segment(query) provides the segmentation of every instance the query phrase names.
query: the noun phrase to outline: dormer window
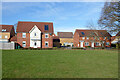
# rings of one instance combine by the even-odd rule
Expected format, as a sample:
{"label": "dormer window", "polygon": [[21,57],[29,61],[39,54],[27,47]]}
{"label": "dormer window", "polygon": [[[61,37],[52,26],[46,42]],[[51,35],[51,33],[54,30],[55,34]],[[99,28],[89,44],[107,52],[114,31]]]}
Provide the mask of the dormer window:
{"label": "dormer window", "polygon": [[44,28],[44,30],[49,30],[48,25],[45,25]]}
{"label": "dormer window", "polygon": [[35,36],[38,34],[34,33],[34,37]]}

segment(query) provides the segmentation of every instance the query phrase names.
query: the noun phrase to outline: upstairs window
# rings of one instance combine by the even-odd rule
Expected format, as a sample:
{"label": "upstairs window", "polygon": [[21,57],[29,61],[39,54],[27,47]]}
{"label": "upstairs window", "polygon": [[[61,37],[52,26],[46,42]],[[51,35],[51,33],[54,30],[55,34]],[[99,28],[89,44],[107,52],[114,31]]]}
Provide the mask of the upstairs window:
{"label": "upstairs window", "polygon": [[26,38],[26,33],[22,33],[22,37],[25,38]]}
{"label": "upstairs window", "polygon": [[107,37],[104,37],[104,41],[106,38]]}
{"label": "upstairs window", "polygon": [[90,37],[87,37],[87,41],[89,38]]}
{"label": "upstairs window", "polygon": [[35,36],[38,34],[34,33],[34,37]]}
{"label": "upstairs window", "polygon": [[106,42],[106,45],[109,46],[111,44],[108,42]]}
{"label": "upstairs window", "polygon": [[4,37],[7,38],[7,35]]}
{"label": "upstairs window", "polygon": [[45,25],[44,28],[45,30],[49,30],[48,25]]}
{"label": "upstairs window", "polygon": [[110,38],[111,37],[107,37],[108,41]]}
{"label": "upstairs window", "polygon": [[2,32],[6,32],[6,29],[2,29]]}

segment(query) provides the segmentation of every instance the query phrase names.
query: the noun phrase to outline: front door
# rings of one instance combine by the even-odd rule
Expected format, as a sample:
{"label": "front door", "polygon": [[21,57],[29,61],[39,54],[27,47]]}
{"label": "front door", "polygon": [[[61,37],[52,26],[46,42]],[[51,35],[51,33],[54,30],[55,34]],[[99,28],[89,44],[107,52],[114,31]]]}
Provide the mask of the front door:
{"label": "front door", "polygon": [[93,48],[94,46],[94,42],[93,41],[91,45],[92,45]]}
{"label": "front door", "polygon": [[34,48],[37,48],[37,42],[35,40],[34,44]]}
{"label": "front door", "polygon": [[81,42],[81,47],[83,47],[83,42]]}

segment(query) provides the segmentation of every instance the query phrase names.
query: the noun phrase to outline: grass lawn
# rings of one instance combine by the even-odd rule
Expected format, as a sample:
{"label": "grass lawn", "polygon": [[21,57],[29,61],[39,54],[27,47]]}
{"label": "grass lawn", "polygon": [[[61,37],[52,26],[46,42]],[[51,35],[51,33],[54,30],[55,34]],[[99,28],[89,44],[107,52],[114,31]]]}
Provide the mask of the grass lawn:
{"label": "grass lawn", "polygon": [[2,77],[5,78],[117,78],[118,76],[118,51],[112,50],[3,50],[2,55],[3,65],[1,66],[3,67],[2,72]]}

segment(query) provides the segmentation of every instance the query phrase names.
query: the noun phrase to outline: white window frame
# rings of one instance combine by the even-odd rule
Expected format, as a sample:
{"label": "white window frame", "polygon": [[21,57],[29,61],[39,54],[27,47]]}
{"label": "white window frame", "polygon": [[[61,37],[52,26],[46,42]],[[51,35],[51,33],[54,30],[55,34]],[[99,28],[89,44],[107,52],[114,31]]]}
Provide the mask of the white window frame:
{"label": "white window frame", "polygon": [[26,38],[26,33],[22,33],[22,38]]}
{"label": "white window frame", "polygon": [[[101,44],[98,42],[96,42],[95,45],[98,46]],[[97,44],[99,45],[96,45]]]}
{"label": "white window frame", "polygon": [[82,37],[82,39],[85,39],[85,37]]}
{"label": "white window frame", "polygon": [[45,38],[49,38],[49,37],[48,33],[45,33]]}
{"label": "white window frame", "polygon": [[89,40],[89,37],[87,37],[87,40]]}
{"label": "white window frame", "polygon": [[104,41],[106,38],[107,37],[104,37]]}
{"label": "white window frame", "polygon": [[[110,42],[106,42],[106,45],[109,46],[110,44]],[[107,43],[108,43],[108,44],[107,45]]]}
{"label": "white window frame", "polygon": [[[49,46],[48,41],[45,41],[45,47],[48,47]],[[46,45],[47,42],[48,45]]]}
{"label": "white window frame", "polygon": [[110,38],[111,37],[107,37],[108,41]]}
{"label": "white window frame", "polygon": [[0,35],[0,38],[2,38],[2,35]]}
{"label": "white window frame", "polygon": [[5,34],[5,38],[8,38],[7,34],[6,36]]}
{"label": "white window frame", "polygon": [[[22,43],[22,47],[26,47],[26,42],[27,41],[23,41]],[[23,44],[24,42],[25,44]]]}
{"label": "white window frame", "polygon": [[37,36],[37,33],[34,33],[34,36]]}
{"label": "white window frame", "polygon": [[[85,46],[90,46],[89,45],[89,42],[85,42]],[[86,44],[87,44],[88,45],[86,45]]]}

